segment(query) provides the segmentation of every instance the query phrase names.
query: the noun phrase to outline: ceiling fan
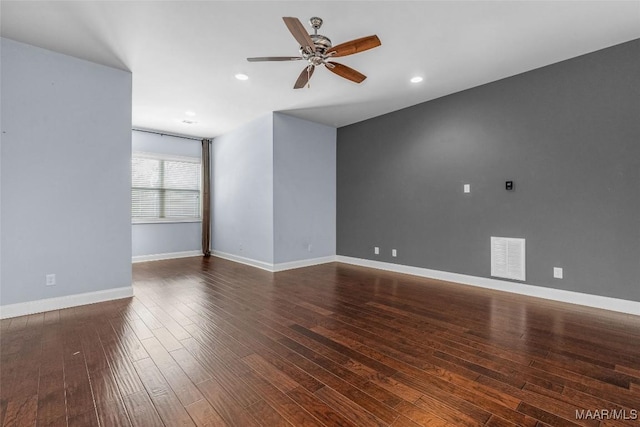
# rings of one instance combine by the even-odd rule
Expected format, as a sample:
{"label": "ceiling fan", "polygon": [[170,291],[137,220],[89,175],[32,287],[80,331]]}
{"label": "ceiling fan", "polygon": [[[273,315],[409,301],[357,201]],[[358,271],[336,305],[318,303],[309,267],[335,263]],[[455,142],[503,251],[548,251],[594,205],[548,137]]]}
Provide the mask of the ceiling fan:
{"label": "ceiling fan", "polygon": [[283,17],[284,22],[293,36],[300,45],[299,51],[301,56],[292,57],[288,56],[278,57],[260,57],[246,58],[250,62],[275,61],[287,61],[306,60],[308,64],[295,82],[294,89],[298,89],[307,85],[316,67],[323,65],[330,71],[340,76],[356,83],[360,83],[365,80],[366,76],[352,68],[330,60],[333,58],[345,56],[372,49],[381,45],[379,38],[375,35],[364,37],[333,46],[330,39],[323,35],[318,34],[318,29],[322,26],[323,20],[317,17],[312,17],[309,22],[314,30],[314,34],[308,34],[299,19],[294,17]]}

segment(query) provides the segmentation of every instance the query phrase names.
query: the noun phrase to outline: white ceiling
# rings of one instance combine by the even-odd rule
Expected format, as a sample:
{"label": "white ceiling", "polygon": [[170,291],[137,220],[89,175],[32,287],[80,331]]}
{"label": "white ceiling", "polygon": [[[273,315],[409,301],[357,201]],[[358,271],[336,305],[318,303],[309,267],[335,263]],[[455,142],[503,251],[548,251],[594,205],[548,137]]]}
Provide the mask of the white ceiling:
{"label": "white ceiling", "polygon": [[[296,116],[338,127],[640,37],[640,1],[232,1],[0,1],[1,36],[133,72],[133,126],[201,137],[213,137],[229,131],[269,111],[283,111]],[[296,16],[306,25],[312,15],[325,19],[320,31],[336,44],[377,33],[383,46],[339,60],[369,76],[360,86],[319,68],[313,76],[310,89],[291,89],[304,64],[300,61],[250,63],[244,58],[255,56],[296,56],[298,46],[282,21],[282,16]],[[415,85],[408,81],[414,75],[424,76],[424,82]],[[234,79],[235,73],[245,73],[251,78],[244,82]],[[193,119],[184,115],[187,110],[197,112]],[[181,122],[185,119],[198,121],[190,126]]]}

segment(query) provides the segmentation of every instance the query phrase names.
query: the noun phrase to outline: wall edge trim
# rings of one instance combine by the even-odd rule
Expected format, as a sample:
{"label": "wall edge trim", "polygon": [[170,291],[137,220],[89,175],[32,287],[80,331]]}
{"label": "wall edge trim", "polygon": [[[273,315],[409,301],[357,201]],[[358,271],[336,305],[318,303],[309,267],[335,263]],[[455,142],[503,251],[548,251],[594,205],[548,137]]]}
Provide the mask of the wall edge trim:
{"label": "wall edge trim", "polygon": [[336,261],[343,263],[406,274],[495,290],[584,306],[602,309],[640,316],[640,302],[558,289],[544,287],[489,278],[461,274],[405,265],[338,255]]}
{"label": "wall edge trim", "polygon": [[37,300],[0,306],[0,319],[11,318],[15,317],[68,308],[84,305],[132,297],[134,296],[133,287],[131,286],[122,287],[92,292],[75,294],[64,296]]}

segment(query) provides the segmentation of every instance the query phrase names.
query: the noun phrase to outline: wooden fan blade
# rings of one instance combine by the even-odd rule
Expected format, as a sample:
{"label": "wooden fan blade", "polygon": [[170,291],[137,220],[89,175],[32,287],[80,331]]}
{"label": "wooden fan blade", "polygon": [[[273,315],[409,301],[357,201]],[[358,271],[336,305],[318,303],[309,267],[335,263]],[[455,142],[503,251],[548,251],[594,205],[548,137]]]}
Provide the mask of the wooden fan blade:
{"label": "wooden fan blade", "polygon": [[303,48],[308,48],[312,52],[316,52],[315,44],[298,18],[292,17],[282,17],[287,27],[293,36]]}
{"label": "wooden fan blade", "polygon": [[315,67],[316,66],[310,65],[306,67],[305,68],[299,76],[295,84],[294,85],[294,89],[299,89],[304,87],[308,82],[313,74]]}
{"label": "wooden fan blade", "polygon": [[331,48],[327,51],[327,55],[330,55],[332,57],[340,57],[349,55],[357,53],[371,49],[380,46],[381,42],[375,34],[371,36],[365,37],[349,41],[338,45]]}
{"label": "wooden fan blade", "polygon": [[247,58],[247,61],[252,62],[274,61],[292,61],[304,59],[301,57],[253,57],[251,58]]}
{"label": "wooden fan blade", "polygon": [[352,81],[356,83],[360,83],[366,79],[367,77],[359,72],[352,68],[339,63],[333,62],[327,62],[327,69],[336,74],[344,78]]}

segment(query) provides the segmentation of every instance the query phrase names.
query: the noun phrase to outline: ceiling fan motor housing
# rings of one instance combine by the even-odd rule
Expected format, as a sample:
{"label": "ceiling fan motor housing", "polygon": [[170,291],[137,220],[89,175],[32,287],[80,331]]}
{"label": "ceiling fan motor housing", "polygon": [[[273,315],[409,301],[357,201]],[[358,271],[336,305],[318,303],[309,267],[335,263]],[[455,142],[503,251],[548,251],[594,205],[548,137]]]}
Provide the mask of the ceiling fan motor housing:
{"label": "ceiling fan motor housing", "polygon": [[[323,35],[318,34],[318,29],[322,26],[323,20],[318,17],[311,17],[309,21],[310,24],[314,30],[314,34],[310,34],[309,36],[314,43],[315,47],[315,54],[306,51],[302,45],[300,48],[300,52],[304,59],[311,61],[315,58],[324,57],[325,53],[328,49],[332,47],[331,40],[327,37]],[[318,65],[322,62],[318,59],[314,65]]]}
{"label": "ceiling fan motor housing", "polygon": [[[324,55],[327,50],[332,47],[332,41],[327,37],[322,35],[316,34],[311,34],[310,37],[314,43],[316,50],[316,54]],[[300,51],[301,55],[307,59],[313,55],[308,53],[300,46]]]}

